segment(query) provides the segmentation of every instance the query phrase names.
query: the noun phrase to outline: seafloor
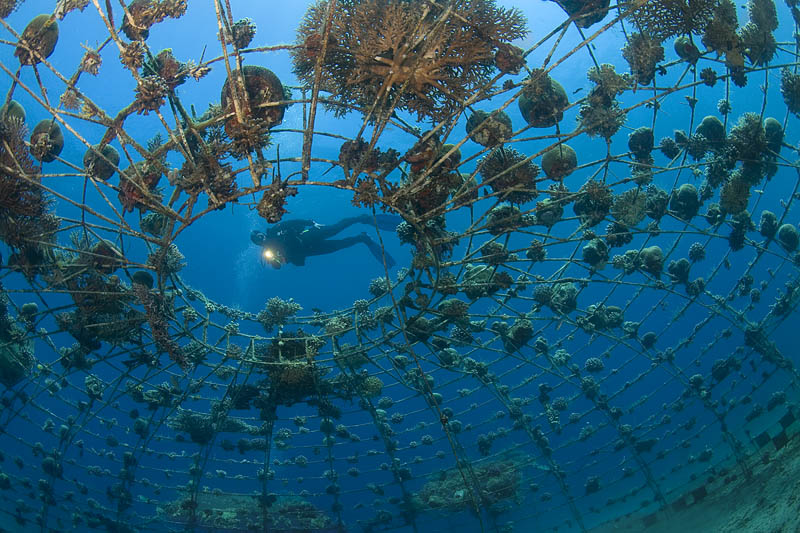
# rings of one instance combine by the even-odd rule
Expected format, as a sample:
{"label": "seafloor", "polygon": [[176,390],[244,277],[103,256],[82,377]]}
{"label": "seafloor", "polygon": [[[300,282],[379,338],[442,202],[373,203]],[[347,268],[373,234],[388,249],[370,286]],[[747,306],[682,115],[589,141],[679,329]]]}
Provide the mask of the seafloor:
{"label": "seafloor", "polygon": [[741,470],[728,472],[678,498],[665,510],[643,516],[639,514],[621,517],[589,531],[592,533],[795,533],[800,531],[800,440],[797,433],[788,438],[782,431],[777,438],[771,438],[749,462],[750,476],[744,475]]}

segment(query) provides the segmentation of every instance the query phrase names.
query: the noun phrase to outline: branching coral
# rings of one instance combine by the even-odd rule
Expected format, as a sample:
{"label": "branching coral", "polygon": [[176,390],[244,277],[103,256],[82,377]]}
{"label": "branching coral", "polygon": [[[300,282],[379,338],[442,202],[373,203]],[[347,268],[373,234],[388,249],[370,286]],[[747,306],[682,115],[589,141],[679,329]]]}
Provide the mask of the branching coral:
{"label": "branching coral", "polygon": [[273,297],[268,300],[264,309],[259,312],[256,319],[262,324],[266,331],[271,331],[277,325],[285,325],[289,319],[303,308],[291,299],[287,301],[277,297]]}
{"label": "branching coral", "polygon": [[750,184],[745,180],[740,177],[736,177],[726,182],[722,188],[720,194],[720,206],[726,212],[732,214],[737,214],[745,210],[748,204],[750,193]]}
{"label": "branching coral", "polygon": [[483,506],[491,506],[517,495],[517,488],[520,478],[520,474],[515,463],[511,461],[495,461],[474,468],[474,474],[467,480],[474,480],[475,485],[467,487],[461,473],[457,470],[442,472],[438,480],[427,482],[416,496],[423,507],[431,509],[445,509],[453,511],[468,509],[479,502]]}
{"label": "branching coral", "polygon": [[58,18],[63,20],[68,13],[74,10],[78,10],[83,11],[88,4],[89,4],[89,0],[58,0],[56,7],[55,13]]}
{"label": "branching coral", "polygon": [[729,66],[740,66],[743,62],[740,50],[739,38],[736,32],[738,21],[735,4],[730,0],[719,0],[713,8],[713,16],[706,26],[702,38],[703,44],[719,54],[726,54],[726,61]]}
{"label": "branching coral", "polygon": [[749,112],[743,114],[731,130],[728,139],[732,149],[731,153],[734,158],[742,162],[742,176],[752,184],[758,183],[771,169],[773,156],[770,152],[770,144],[760,114]]}
{"label": "branching coral", "polygon": [[630,37],[628,42],[622,51],[624,57],[630,66],[632,73],[639,84],[646,85],[652,82],[656,72],[657,63],[664,60],[664,49],[657,40],[641,33],[634,33]]}
{"label": "branching coral", "polygon": [[310,8],[298,31],[298,46],[292,53],[295,73],[304,83],[311,85],[315,81],[317,58],[325,47],[326,54],[322,61],[321,89],[333,94],[344,106],[332,106],[336,114],[344,114],[350,105],[368,110],[374,105],[379,116],[384,116],[392,107],[417,113],[420,118],[443,119],[459,109],[463,101],[470,97],[489,80],[494,68],[494,56],[498,46],[526,35],[525,20],[517,10],[497,8],[492,0],[456,0],[445,7],[416,0],[405,1],[387,0],[347,0],[338,2],[331,20],[328,43],[321,43],[329,5],[328,0],[321,0]]}
{"label": "branching coral", "polygon": [[208,193],[211,204],[216,204],[222,207],[227,199],[231,198],[237,191],[236,177],[230,163],[221,162],[225,153],[224,146],[218,143],[208,143],[195,153],[194,162],[187,159],[178,173],[169,173],[171,184],[176,185],[190,195],[197,195],[202,192]]}
{"label": "branching coral", "polygon": [[255,37],[257,28],[255,23],[250,18],[244,18],[236,21],[231,28],[233,40],[232,41],[236,48],[241,49],[247,48]]}
{"label": "branching coral", "polygon": [[146,318],[151,330],[151,334],[156,346],[159,350],[167,353],[171,360],[184,369],[188,368],[189,364],[185,354],[175,340],[170,336],[168,320],[171,314],[168,302],[161,296],[150,292],[144,285],[134,283],[133,290],[140,304],[144,307]]}
{"label": "branching coral", "polygon": [[496,194],[502,199],[514,203],[523,203],[529,201],[537,196],[536,179],[539,169],[533,162],[527,161],[525,156],[515,150],[499,147],[481,161],[481,175],[483,179],[483,183],[489,185]]}
{"label": "branching coral", "polygon": [[389,149],[384,152],[376,148],[368,150],[370,144],[362,139],[353,140],[347,141],[341,146],[338,160],[344,171],[346,178],[350,179],[352,171],[371,173],[378,171],[382,173],[387,173],[396,168],[399,163],[399,153],[393,149]]}
{"label": "branching coral", "polygon": [[153,267],[156,271],[166,275],[177,273],[186,266],[185,258],[176,245],[173,243],[166,247],[158,250],[149,255],[147,259],[147,264]]}
{"label": "branching coral", "polygon": [[178,18],[185,14],[187,7],[187,0],[133,0],[127,7],[123,21],[122,30],[129,39],[134,40],[140,40],[147,39],[150,27],[162,21],[168,17],[174,18]]}
{"label": "branching coral", "polygon": [[42,243],[53,241],[53,234],[58,227],[58,219],[49,215],[50,201],[39,186],[40,179],[24,140],[26,132],[23,122],[9,114],[0,121],[0,165],[3,169],[0,173],[0,239],[19,252],[16,256],[17,266],[27,272],[34,273],[38,264],[44,260],[45,250]]}
{"label": "branching coral", "polygon": [[719,0],[660,0],[656,1],[638,2],[632,16],[642,32],[658,40],[663,41],[673,36],[695,34],[702,34],[714,16],[714,9]]}
{"label": "branching coral", "polygon": [[147,114],[151,111],[155,111],[164,105],[168,90],[167,85],[161,77],[157,75],[143,76],[136,89],[136,101],[138,105],[138,114]]}
{"label": "branching coral", "polygon": [[608,214],[613,202],[613,197],[610,189],[607,185],[596,180],[588,180],[581,188],[579,192],[579,197],[575,202],[573,209],[585,226],[590,227],[594,226],[601,222]]}
{"label": "branching coral", "polygon": [[257,210],[260,216],[270,223],[275,223],[279,222],[287,211],[285,207],[287,197],[295,196],[298,192],[298,189],[294,187],[288,187],[278,183],[265,190],[263,195],[257,206]]}
{"label": "branching coral", "polygon": [[611,210],[611,214],[620,222],[628,227],[633,227],[640,223],[645,217],[646,205],[646,195],[644,191],[640,189],[630,189],[616,197]]}
{"label": "branching coral", "polygon": [[613,65],[604,64],[599,67],[591,67],[586,76],[595,84],[580,109],[579,121],[581,128],[586,130],[587,134],[591,136],[599,135],[608,139],[616,133],[625,121],[625,115],[620,108],[616,97],[632,86],[629,74],[620,75],[616,73]]}
{"label": "branching coral", "polygon": [[131,212],[137,208],[141,211],[147,210],[149,205],[160,200],[160,196],[156,188],[166,170],[161,161],[155,160],[141,161],[127,168],[121,174],[118,198],[123,208],[123,212]]}
{"label": "branching coral", "polygon": [[783,68],[781,75],[781,92],[785,103],[789,111],[790,111],[797,116],[800,117],[800,75],[793,73],[789,68]]}

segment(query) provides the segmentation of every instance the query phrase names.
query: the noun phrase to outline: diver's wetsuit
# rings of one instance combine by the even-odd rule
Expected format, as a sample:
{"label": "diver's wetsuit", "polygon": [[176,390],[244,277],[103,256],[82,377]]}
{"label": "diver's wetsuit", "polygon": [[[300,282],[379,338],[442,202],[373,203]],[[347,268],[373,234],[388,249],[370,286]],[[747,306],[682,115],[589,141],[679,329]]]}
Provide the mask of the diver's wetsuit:
{"label": "diver's wetsuit", "polygon": [[[327,254],[361,243],[365,244],[376,259],[383,263],[384,253],[388,267],[394,266],[394,261],[389,254],[382,251],[381,247],[365,233],[339,239],[329,239],[353,224],[373,224],[373,218],[369,214],[355,217],[349,217],[331,225],[320,225],[311,220],[298,219],[281,222],[262,232],[255,230],[251,232],[251,241],[279,257],[277,261],[268,260],[274,267],[279,268],[281,260],[299,266],[304,266],[306,257]],[[379,229],[394,229],[402,219],[389,215],[377,215]]]}

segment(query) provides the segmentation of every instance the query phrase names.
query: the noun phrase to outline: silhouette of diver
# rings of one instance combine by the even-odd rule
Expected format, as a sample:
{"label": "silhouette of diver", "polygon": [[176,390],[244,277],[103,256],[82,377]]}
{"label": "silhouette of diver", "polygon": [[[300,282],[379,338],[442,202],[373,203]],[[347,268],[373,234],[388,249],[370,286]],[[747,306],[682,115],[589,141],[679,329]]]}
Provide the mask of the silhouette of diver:
{"label": "silhouette of diver", "polygon": [[[384,252],[388,268],[396,264],[392,257],[381,249],[379,245],[364,232],[355,236],[338,239],[329,239],[343,230],[355,224],[375,224],[372,215],[365,214],[359,216],[345,218],[333,225],[321,225],[311,220],[300,219],[283,221],[263,231],[253,230],[250,236],[252,242],[262,248],[262,257],[274,268],[279,269],[285,263],[303,266],[307,257],[328,254],[361,243],[365,244],[371,253],[379,262],[383,263]],[[384,230],[394,230],[403,219],[394,215],[376,214],[378,228]]]}

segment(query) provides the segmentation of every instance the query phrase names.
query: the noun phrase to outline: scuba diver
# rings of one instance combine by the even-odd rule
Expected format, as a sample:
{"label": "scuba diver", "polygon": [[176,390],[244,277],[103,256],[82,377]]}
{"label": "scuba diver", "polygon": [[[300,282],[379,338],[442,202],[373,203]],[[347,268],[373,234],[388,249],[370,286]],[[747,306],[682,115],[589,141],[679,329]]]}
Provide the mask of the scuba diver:
{"label": "scuba diver", "polygon": [[[371,225],[375,222],[371,215],[365,214],[355,217],[349,217],[331,225],[322,225],[310,220],[288,220],[274,225],[264,231],[252,230],[250,237],[252,242],[262,248],[262,257],[274,268],[279,269],[285,263],[303,266],[307,257],[327,254],[344,249],[359,243],[366,245],[370,252],[382,264],[385,253],[386,265],[390,268],[396,263],[388,253],[382,251],[380,245],[363,232],[359,235],[337,239],[329,239],[353,224],[364,224]],[[403,219],[394,215],[376,214],[378,228],[384,230],[394,230]]]}

